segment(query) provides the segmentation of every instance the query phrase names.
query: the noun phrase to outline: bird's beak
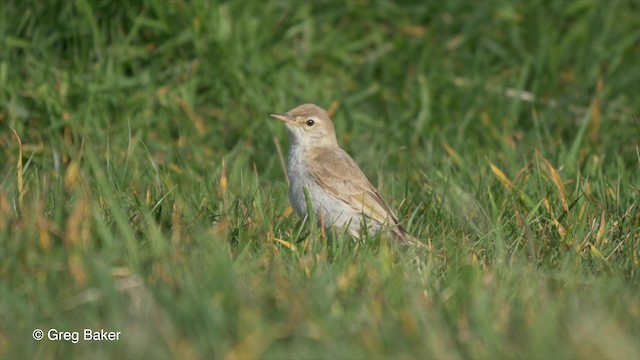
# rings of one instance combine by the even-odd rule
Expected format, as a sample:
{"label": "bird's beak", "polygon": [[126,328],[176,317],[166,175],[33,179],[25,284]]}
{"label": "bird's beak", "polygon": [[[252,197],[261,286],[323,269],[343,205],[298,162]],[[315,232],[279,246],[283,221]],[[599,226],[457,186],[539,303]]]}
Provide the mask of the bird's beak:
{"label": "bird's beak", "polygon": [[286,123],[289,122],[293,122],[293,118],[287,114],[286,113],[284,114],[271,114],[270,116],[278,120],[282,121]]}

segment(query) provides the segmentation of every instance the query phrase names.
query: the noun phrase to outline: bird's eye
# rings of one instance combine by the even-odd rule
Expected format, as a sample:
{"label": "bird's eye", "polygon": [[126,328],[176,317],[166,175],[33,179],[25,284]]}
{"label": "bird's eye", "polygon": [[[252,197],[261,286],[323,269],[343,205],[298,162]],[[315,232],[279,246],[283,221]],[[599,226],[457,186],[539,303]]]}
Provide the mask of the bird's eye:
{"label": "bird's eye", "polygon": [[310,119],[308,120],[307,120],[306,124],[310,127],[314,125],[315,124],[314,120]]}

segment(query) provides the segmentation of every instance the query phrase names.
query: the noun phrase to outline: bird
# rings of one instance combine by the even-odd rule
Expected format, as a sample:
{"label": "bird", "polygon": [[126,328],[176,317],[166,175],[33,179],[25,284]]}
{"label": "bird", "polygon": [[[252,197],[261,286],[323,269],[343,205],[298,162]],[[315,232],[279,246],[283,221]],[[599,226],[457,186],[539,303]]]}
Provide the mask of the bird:
{"label": "bird", "polygon": [[307,199],[310,203],[318,223],[328,229],[346,230],[353,237],[362,239],[364,234],[373,234],[383,229],[390,229],[392,236],[402,244],[424,246],[424,244],[410,235],[400,223],[398,218],[350,155],[339,146],[333,123],[327,111],[315,104],[305,103],[283,114],[271,114],[272,117],[283,122],[289,132],[290,144],[288,157],[289,197],[292,207],[303,220],[308,217]]}

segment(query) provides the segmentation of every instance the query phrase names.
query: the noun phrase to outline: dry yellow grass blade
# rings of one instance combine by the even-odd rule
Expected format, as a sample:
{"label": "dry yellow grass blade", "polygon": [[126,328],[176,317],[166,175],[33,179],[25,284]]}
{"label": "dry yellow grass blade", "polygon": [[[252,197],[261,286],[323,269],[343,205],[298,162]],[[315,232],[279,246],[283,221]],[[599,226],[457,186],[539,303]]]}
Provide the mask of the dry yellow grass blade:
{"label": "dry yellow grass blade", "polygon": [[170,165],[169,163],[169,168],[175,172],[179,174],[183,174],[183,170],[177,165],[173,163],[171,163]]}
{"label": "dry yellow grass blade", "polygon": [[77,160],[72,160],[67,167],[64,180],[65,190],[69,191],[73,190],[76,186],[78,181],[79,163]]}
{"label": "dry yellow grass blade", "polygon": [[491,163],[490,162],[490,166],[491,170],[496,176],[503,185],[505,187],[509,190],[513,190],[514,189],[514,185],[513,184],[503,172],[497,167]]}
{"label": "dry yellow grass blade", "polygon": [[47,218],[45,214],[45,206],[43,202],[39,201],[36,206],[36,217],[37,215],[36,223],[36,228],[38,232],[38,236],[40,243],[41,248],[46,252],[49,252],[52,247],[52,240],[50,230],[53,226],[52,225]]}
{"label": "dry yellow grass blade", "polygon": [[10,346],[10,342],[8,337],[1,331],[0,332],[0,354],[6,354],[6,353]]}
{"label": "dry yellow grass blade", "polygon": [[287,217],[293,213],[293,208],[290,206],[279,216],[278,221],[279,221]]}
{"label": "dry yellow grass blade", "polygon": [[9,202],[7,194],[0,192],[0,231],[4,230],[8,227],[10,223],[11,215],[12,210]]}
{"label": "dry yellow grass blade", "polygon": [[189,104],[183,99],[179,97],[176,97],[176,100],[181,108],[193,123],[200,136],[204,135],[206,131],[205,127],[204,122],[201,116],[197,114]]}
{"label": "dry yellow grass blade", "polygon": [[338,274],[336,280],[336,284],[339,291],[344,293],[350,289],[357,279],[358,269],[357,265],[351,264],[346,270]]}
{"label": "dry yellow grass blade", "polygon": [[149,185],[146,190],[146,194],[145,203],[148,208],[151,205],[152,201],[151,191]]}
{"label": "dry yellow grass blade", "polygon": [[592,244],[589,248],[590,253],[600,262],[604,265],[608,265],[608,263],[607,261],[600,251],[593,245]]}
{"label": "dry yellow grass blade", "polygon": [[22,162],[23,161],[22,146],[21,140],[16,130],[12,126],[11,129],[15,135],[18,143],[19,152],[17,164],[17,178],[18,182],[19,204],[20,208],[22,208],[24,191],[23,169]]}
{"label": "dry yellow grass blade", "polygon": [[577,219],[576,217],[576,222],[582,222],[582,221],[585,217],[587,214],[588,207],[586,202],[583,202],[579,209]]}
{"label": "dry yellow grass blade", "polygon": [[91,235],[91,219],[92,219],[89,202],[86,196],[84,194],[77,199],[73,209],[67,221],[66,228],[64,234],[64,243],[70,248],[74,248],[78,246],[86,247]]}
{"label": "dry yellow grass blade", "polygon": [[563,207],[565,212],[569,213],[569,208],[565,188],[563,182],[555,168],[543,157],[540,154],[540,157],[544,162],[546,166],[547,170],[551,177],[553,182],[557,188],[561,201]]}
{"label": "dry yellow grass blade", "polygon": [[462,167],[464,163],[462,159],[458,153],[451,147],[446,143],[442,146],[444,146],[445,151],[454,161],[459,167]]}
{"label": "dry yellow grass blade", "polygon": [[420,25],[409,24],[401,26],[400,30],[405,34],[409,36],[418,38],[423,36],[426,32],[426,26]]}
{"label": "dry yellow grass blade", "polygon": [[[73,148],[74,146],[73,134],[72,130],[69,126],[65,126],[63,132],[63,136],[64,142],[67,146],[69,148]],[[65,154],[64,163],[68,162],[70,154]]]}
{"label": "dry yellow grass blade", "polygon": [[183,225],[182,219],[182,215],[180,211],[180,206],[175,202],[172,207],[171,220],[171,225],[172,229],[171,234],[171,241],[174,246],[181,242]]}
{"label": "dry yellow grass blade", "polygon": [[285,240],[274,237],[273,236],[273,240],[283,245],[293,251],[296,251],[296,246],[290,242],[289,242]]}
{"label": "dry yellow grass blade", "polygon": [[567,232],[563,225],[558,221],[548,198],[545,196],[543,200],[545,207],[547,211],[551,217],[554,224],[557,230],[559,235],[563,238],[565,237]]}
{"label": "dry yellow grass blade", "polygon": [[606,222],[605,217],[605,213],[604,208],[601,215],[601,218],[598,233],[597,232],[596,238],[595,245],[599,247],[603,238],[605,231]]}
{"label": "dry yellow grass blade", "polygon": [[87,276],[84,270],[84,266],[83,265],[82,260],[78,254],[74,253],[69,256],[68,263],[69,272],[74,280],[81,288],[85,287],[87,280]]}
{"label": "dry yellow grass blade", "polygon": [[39,235],[39,239],[41,247],[44,252],[49,252],[52,246],[52,244],[51,237],[49,233],[45,228],[39,226],[38,231]]}
{"label": "dry yellow grass blade", "polygon": [[28,153],[41,154],[43,154],[45,150],[44,144],[40,143],[41,144],[25,144],[21,146],[22,150]]}
{"label": "dry yellow grass blade", "polygon": [[330,118],[334,118],[333,117],[337,111],[340,105],[340,102],[336,100],[334,100],[329,107],[327,111],[328,114]]}
{"label": "dry yellow grass blade", "polygon": [[320,237],[322,242],[325,247],[325,248],[322,249],[326,249],[326,239],[325,224],[324,216],[321,212],[320,214]]}
{"label": "dry yellow grass blade", "polygon": [[218,195],[221,196],[226,193],[228,186],[228,180],[227,175],[226,164],[224,158],[222,158],[222,167],[219,182]]}

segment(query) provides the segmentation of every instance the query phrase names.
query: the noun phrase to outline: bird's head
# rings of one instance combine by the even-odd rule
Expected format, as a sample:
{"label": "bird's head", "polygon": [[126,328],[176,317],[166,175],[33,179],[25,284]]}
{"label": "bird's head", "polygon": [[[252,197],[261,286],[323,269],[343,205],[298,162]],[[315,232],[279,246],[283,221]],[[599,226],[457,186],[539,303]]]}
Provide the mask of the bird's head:
{"label": "bird's head", "polygon": [[335,130],[332,122],[327,112],[319,106],[312,104],[303,104],[283,114],[271,114],[271,116],[285,123],[290,135],[291,140],[293,145],[301,146],[306,148],[310,148],[326,146],[333,146],[337,145]]}

